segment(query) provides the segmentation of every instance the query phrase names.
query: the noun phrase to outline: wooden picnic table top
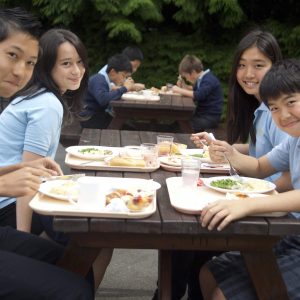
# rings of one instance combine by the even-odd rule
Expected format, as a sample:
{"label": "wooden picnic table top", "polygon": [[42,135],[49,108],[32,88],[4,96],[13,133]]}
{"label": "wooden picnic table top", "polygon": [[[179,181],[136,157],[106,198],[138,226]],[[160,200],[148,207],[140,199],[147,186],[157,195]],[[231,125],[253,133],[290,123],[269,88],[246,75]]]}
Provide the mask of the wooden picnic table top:
{"label": "wooden picnic table top", "polygon": [[[184,214],[177,211],[171,206],[166,183],[166,178],[181,175],[175,172],[170,172],[160,169],[156,171],[148,173],[98,171],[86,171],[87,175],[97,176],[153,179],[161,184],[161,188],[157,192],[157,209],[155,213],[145,219],[116,219],[73,217],[64,217],[58,216],[54,218],[54,229],[70,233],[79,246],[94,248],[100,247],[121,248],[160,249],[160,293],[161,299],[170,299],[170,250],[174,249],[197,250],[240,250],[242,253],[260,299],[269,299],[267,293],[274,292],[274,288],[281,296],[281,299],[287,299],[286,290],[281,278],[271,247],[286,234],[300,234],[300,222],[286,217],[249,217],[233,222],[222,231],[209,231],[201,226],[198,216]],[[84,129],[81,136],[80,145],[124,146],[129,145],[139,145],[146,142],[156,142],[157,132]],[[195,148],[188,134],[172,133],[175,142],[187,144],[189,148]],[[268,272],[272,278],[272,284],[265,283],[264,272]],[[79,272],[84,272],[81,264]],[[206,177],[214,175],[201,174]],[[72,261],[72,269],[76,268]]]}
{"label": "wooden picnic table top", "polygon": [[155,109],[169,110],[192,111],[192,113],[195,109],[195,105],[193,99],[189,97],[185,97],[180,95],[164,94],[160,94],[160,101],[134,100],[125,99],[113,101],[110,102],[113,107],[131,107],[138,108]]}
{"label": "wooden picnic table top", "polygon": [[194,132],[191,123],[195,109],[195,105],[193,99],[179,95],[162,94],[159,101],[133,100],[119,100],[110,102],[115,114],[108,128],[111,129],[121,129],[127,120],[132,119],[150,120],[153,122],[172,120],[178,122],[182,132],[189,133]]}

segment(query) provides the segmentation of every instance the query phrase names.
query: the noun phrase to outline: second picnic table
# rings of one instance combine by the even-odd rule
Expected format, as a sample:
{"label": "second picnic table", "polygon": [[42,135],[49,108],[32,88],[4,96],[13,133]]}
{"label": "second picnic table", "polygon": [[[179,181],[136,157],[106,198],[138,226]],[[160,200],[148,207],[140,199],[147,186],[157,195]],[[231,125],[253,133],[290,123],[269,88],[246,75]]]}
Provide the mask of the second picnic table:
{"label": "second picnic table", "polygon": [[162,120],[168,120],[177,121],[183,133],[192,133],[193,131],[191,121],[195,109],[195,105],[192,98],[184,97],[180,95],[162,94],[159,101],[135,100],[123,100],[111,101],[111,102],[115,115],[108,128],[111,129],[121,129],[125,122],[130,119],[134,119],[151,120],[155,122]]}

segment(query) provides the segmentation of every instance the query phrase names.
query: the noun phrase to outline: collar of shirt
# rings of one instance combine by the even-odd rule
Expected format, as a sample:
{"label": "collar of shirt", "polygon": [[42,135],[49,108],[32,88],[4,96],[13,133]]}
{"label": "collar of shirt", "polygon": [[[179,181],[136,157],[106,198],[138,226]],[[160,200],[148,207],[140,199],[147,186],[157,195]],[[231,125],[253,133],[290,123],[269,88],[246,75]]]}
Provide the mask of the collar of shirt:
{"label": "collar of shirt", "polygon": [[203,78],[206,74],[210,72],[210,69],[208,69],[205,71],[198,77],[197,82],[197,87],[198,89]]}

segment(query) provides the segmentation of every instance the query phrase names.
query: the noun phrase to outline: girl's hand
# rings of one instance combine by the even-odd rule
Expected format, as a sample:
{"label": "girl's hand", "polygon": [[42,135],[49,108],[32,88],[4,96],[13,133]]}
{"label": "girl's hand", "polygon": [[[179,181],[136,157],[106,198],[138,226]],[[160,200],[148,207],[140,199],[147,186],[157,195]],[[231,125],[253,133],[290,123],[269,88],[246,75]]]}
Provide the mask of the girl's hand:
{"label": "girl's hand", "polygon": [[198,148],[203,148],[205,144],[206,145],[210,145],[212,141],[211,137],[210,137],[209,133],[205,132],[202,132],[198,133],[192,134],[190,138]]}
{"label": "girl's hand", "polygon": [[[48,176],[52,176],[63,175],[63,173],[59,165],[54,160],[49,157],[44,157],[46,158],[42,158],[30,161],[24,162],[21,163],[21,166],[24,167],[29,167],[39,169],[45,173],[43,174],[48,174]],[[45,176],[47,175],[42,175]]]}
{"label": "girl's hand", "polygon": [[239,199],[237,200],[223,200],[214,202],[209,204],[202,210],[200,218],[201,225],[208,228],[208,230],[213,230],[216,226],[218,231],[219,231],[226,227],[230,223],[234,220],[242,218],[247,216],[248,210],[247,202],[243,199]]}

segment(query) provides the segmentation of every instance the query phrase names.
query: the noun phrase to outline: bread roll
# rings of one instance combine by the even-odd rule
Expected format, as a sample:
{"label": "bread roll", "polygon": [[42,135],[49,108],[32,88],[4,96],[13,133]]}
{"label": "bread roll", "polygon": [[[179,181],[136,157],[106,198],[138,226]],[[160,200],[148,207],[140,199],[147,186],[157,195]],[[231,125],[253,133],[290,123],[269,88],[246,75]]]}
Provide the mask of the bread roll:
{"label": "bread roll", "polygon": [[139,167],[143,168],[146,167],[146,164],[144,160],[142,159],[136,159],[128,157],[125,158],[121,157],[114,157],[109,161],[109,165],[112,166],[116,166],[133,167]]}

